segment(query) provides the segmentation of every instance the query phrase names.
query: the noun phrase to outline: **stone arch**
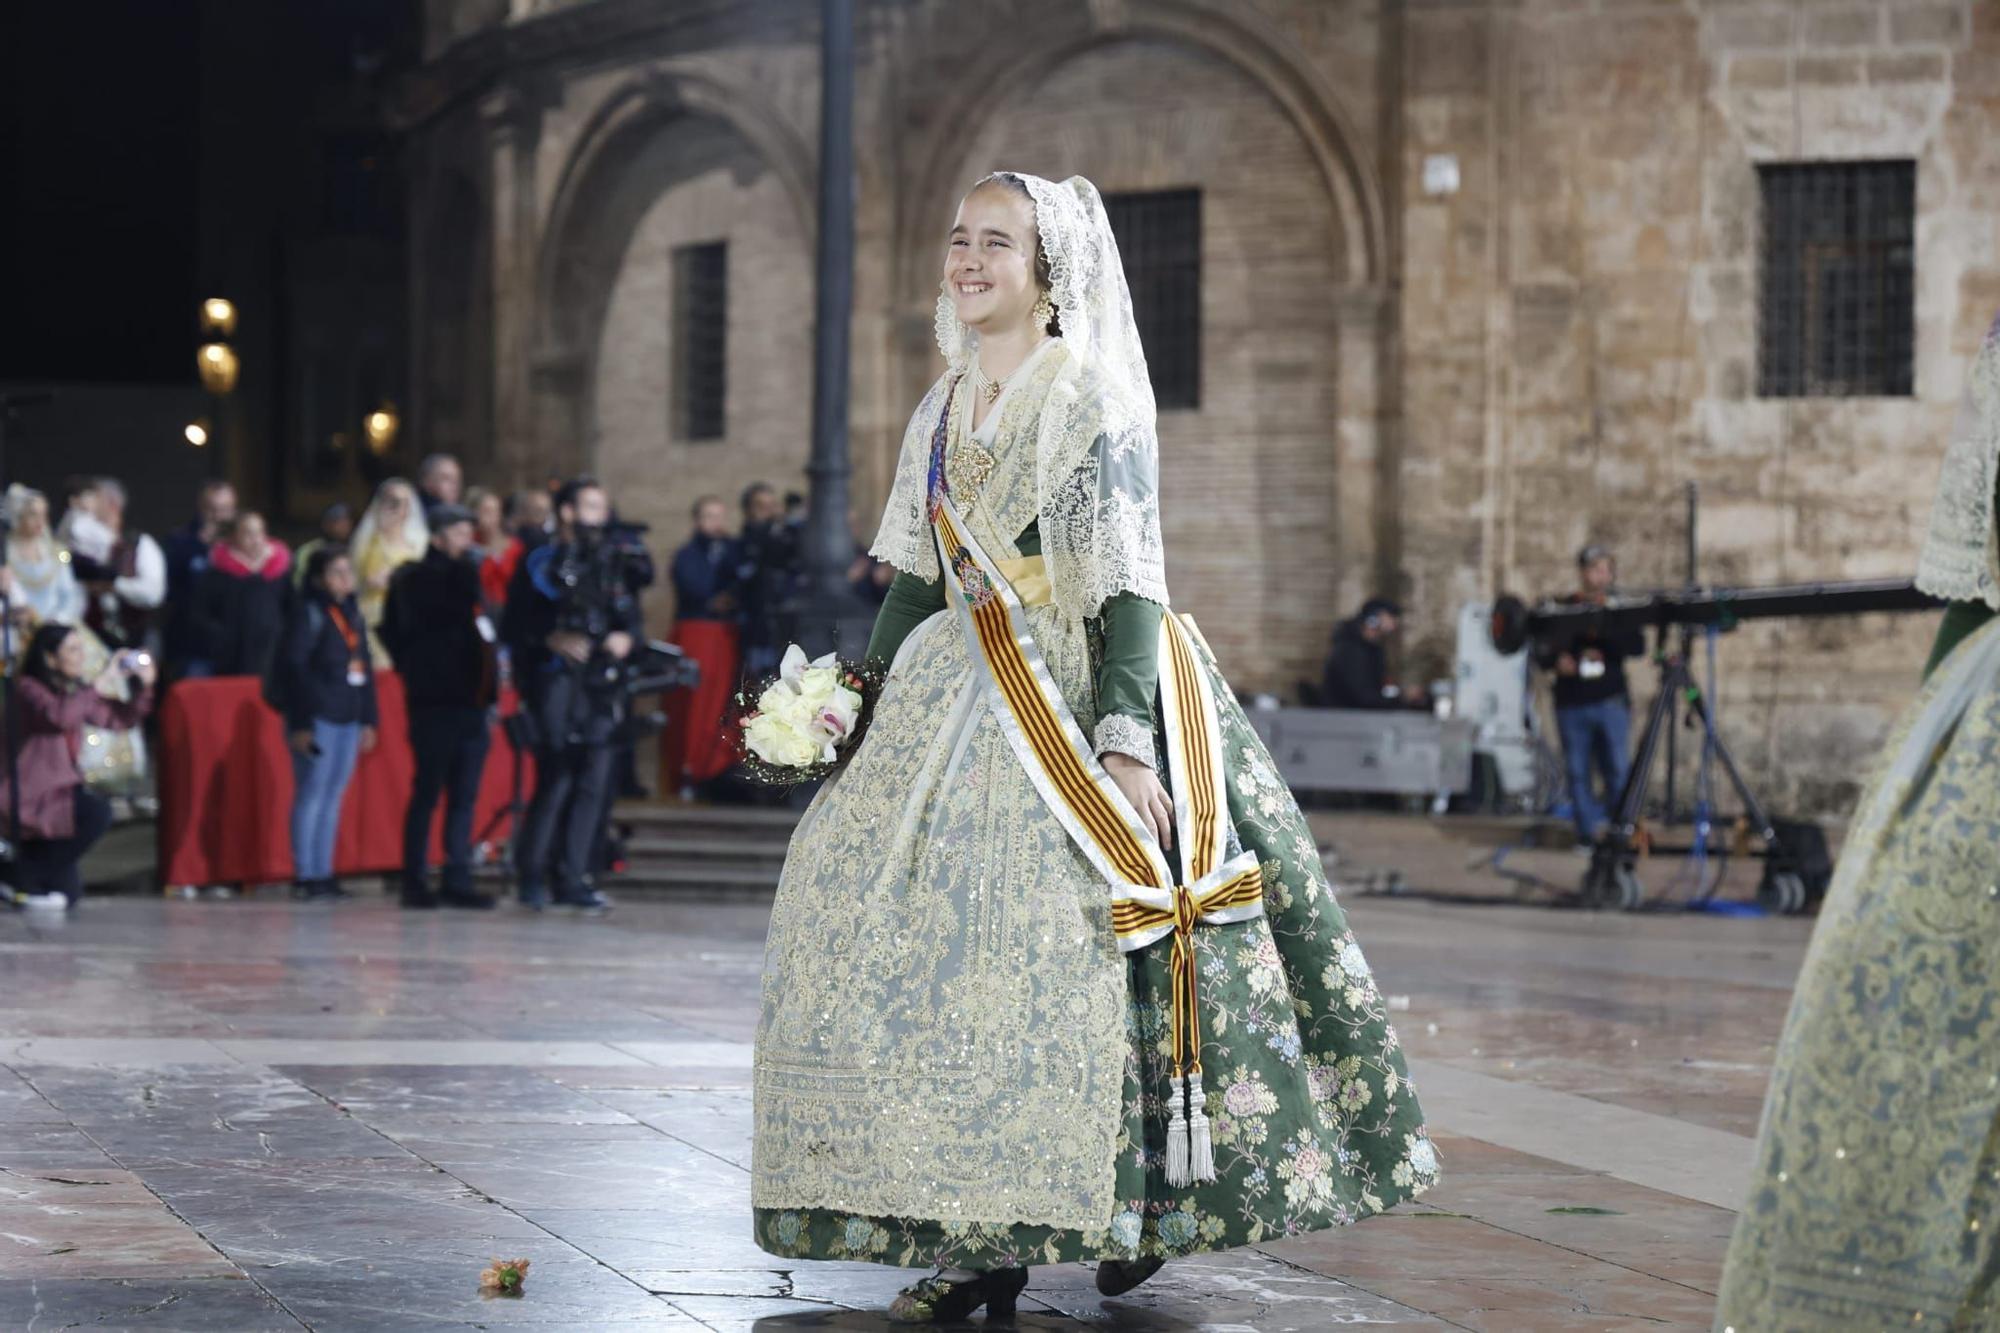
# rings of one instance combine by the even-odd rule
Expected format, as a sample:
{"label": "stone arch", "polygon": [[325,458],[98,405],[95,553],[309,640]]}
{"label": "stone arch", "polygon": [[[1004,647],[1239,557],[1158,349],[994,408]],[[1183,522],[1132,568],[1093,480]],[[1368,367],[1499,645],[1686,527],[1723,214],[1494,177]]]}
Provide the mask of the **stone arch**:
{"label": "stone arch", "polygon": [[[932,123],[938,128],[912,175],[913,188],[903,197],[899,231],[906,241],[926,234],[926,225],[954,189],[962,186],[962,127],[1042,77],[1048,70],[1093,48],[1133,38],[1165,38],[1218,57],[1249,78],[1279,106],[1304,141],[1320,171],[1340,219],[1339,243],[1349,286],[1376,287],[1388,280],[1389,238],[1382,183],[1357,126],[1317,71],[1263,32],[1233,4],[1190,0],[1141,6],[1092,6],[1092,28],[1056,43],[1028,44],[971,68],[952,99]],[[923,274],[928,259],[919,245],[902,245],[898,290],[920,294],[929,285]]]}
{"label": "stone arch", "polygon": [[535,384],[535,433],[543,455],[578,467],[589,462],[596,436],[592,392],[599,337],[633,232],[654,202],[678,183],[716,169],[773,176],[780,183],[808,246],[812,237],[816,174],[811,153],[795,131],[763,109],[758,99],[696,74],[651,72],[611,93],[583,126],[555,188],[538,256],[532,372]]}

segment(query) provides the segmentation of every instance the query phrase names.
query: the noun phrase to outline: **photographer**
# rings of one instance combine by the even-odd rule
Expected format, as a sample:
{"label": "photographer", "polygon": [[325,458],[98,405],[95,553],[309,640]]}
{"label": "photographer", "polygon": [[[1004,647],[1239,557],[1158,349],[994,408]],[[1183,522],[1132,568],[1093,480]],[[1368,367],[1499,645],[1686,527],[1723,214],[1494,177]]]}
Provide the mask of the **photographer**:
{"label": "photographer", "polygon": [[[430,546],[422,560],[396,569],[390,583],[380,632],[404,683],[410,740],[416,762],[412,794],[405,818],[402,906],[416,911],[447,907],[477,910],[492,909],[495,900],[473,889],[470,833],[489,746],[488,709],[496,695],[497,669],[492,650],[493,628],[484,611],[479,568],[471,556],[475,516],[463,507],[445,501],[432,509]],[[439,893],[432,893],[428,861],[432,825],[441,793],[445,801],[445,859]]]}
{"label": "photographer", "polygon": [[509,593],[503,636],[509,646],[533,734],[537,776],[535,791],[517,850],[520,900],[538,910],[547,900],[546,880],[555,859],[555,901],[591,911],[606,911],[610,902],[590,883],[590,859],[604,816],[614,748],[629,707],[623,665],[632,654],[638,617],[620,547],[606,533],[611,508],[604,488],[592,478],[578,478],[564,485],[555,498],[557,530],[553,541],[525,555]]}
{"label": "photographer", "polygon": [[[1581,844],[1592,844],[1610,823],[1605,804],[1616,800],[1624,787],[1629,765],[1630,704],[1624,661],[1646,653],[1644,633],[1638,629],[1602,631],[1591,627],[1537,648],[1538,664],[1554,673],[1553,693],[1559,734],[1563,744],[1573,816]],[[1607,547],[1591,544],[1578,552],[1579,590],[1562,600],[1570,605],[1604,605],[1608,599],[1616,576],[1615,558]],[[1603,779],[1604,794],[1601,799],[1593,788],[1593,773]]]}
{"label": "photographer", "polygon": [[[112,823],[111,804],[85,786],[79,760],[85,728],[131,729],[142,725],[151,708],[156,669],[146,653],[122,652],[94,681],[89,678],[85,637],[73,626],[50,622],[36,630],[26,649],[15,702],[20,735],[13,739],[18,793],[9,790],[7,771],[0,767],[0,812],[18,800],[21,841],[14,851],[14,881],[26,906],[72,907],[84,892],[79,861]],[[129,703],[112,696],[129,692]]]}

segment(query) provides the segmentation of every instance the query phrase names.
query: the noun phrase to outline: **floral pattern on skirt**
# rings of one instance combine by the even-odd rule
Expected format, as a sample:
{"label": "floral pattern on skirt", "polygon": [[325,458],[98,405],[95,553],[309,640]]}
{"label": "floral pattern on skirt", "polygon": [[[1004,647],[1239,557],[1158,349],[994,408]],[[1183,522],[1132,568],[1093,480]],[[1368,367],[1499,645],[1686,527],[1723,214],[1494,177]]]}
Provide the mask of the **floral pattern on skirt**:
{"label": "floral pattern on skirt", "polygon": [[1169,940],[1129,956],[1128,1046],[1116,1183],[1120,1206],[1098,1231],[1022,1225],[1002,1227],[905,1217],[867,1217],[814,1209],[757,1209],[754,1232],[762,1248],[785,1257],[976,1269],[1219,1250],[1349,1224],[1423,1192],[1438,1180],[1440,1165],[1370,967],[1331,890],[1303,815],[1206,652],[1221,715],[1232,823],[1244,847],[1259,856],[1266,886],[1266,917],[1196,930],[1206,1107],[1212,1125],[1217,1180],[1177,1189],[1165,1182],[1165,1091],[1170,1053]]}

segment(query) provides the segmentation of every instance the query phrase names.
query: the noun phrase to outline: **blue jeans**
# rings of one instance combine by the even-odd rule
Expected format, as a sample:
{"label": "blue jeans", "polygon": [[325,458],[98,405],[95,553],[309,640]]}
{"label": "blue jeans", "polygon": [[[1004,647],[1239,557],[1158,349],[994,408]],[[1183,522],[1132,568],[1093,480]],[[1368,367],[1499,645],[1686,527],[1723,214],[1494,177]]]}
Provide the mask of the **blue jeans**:
{"label": "blue jeans", "polygon": [[315,718],[312,729],[316,754],[306,755],[292,751],[296,788],[291,823],[296,878],[302,882],[333,879],[333,856],[343,798],[358,757],[361,723],[333,723]]}
{"label": "blue jeans", "polygon": [[[1625,786],[1629,764],[1630,703],[1622,696],[1596,703],[1558,708],[1556,716],[1565,756],[1571,805],[1580,840],[1594,840],[1610,821],[1603,803],[1616,800]],[[1606,792],[1601,801],[1593,790],[1593,769],[1602,777]]]}

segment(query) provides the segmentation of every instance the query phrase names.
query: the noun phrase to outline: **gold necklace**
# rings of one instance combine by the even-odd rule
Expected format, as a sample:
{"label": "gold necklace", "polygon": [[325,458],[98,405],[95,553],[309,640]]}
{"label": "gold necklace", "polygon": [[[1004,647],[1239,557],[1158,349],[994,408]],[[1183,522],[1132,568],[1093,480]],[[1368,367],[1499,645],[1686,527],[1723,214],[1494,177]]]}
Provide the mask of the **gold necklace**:
{"label": "gold necklace", "polygon": [[996,401],[1008,384],[1025,369],[1034,358],[1041,345],[1039,340],[1028,354],[1012,371],[996,380],[988,375],[979,357],[975,354],[972,368],[975,389],[982,394],[989,408]]}

